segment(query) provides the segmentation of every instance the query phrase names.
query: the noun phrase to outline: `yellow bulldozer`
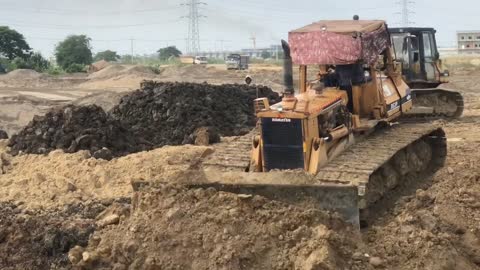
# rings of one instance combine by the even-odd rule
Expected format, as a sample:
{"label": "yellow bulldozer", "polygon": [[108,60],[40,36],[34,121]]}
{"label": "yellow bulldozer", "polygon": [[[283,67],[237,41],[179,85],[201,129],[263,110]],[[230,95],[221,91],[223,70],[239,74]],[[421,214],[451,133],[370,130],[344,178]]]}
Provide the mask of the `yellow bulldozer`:
{"label": "yellow bulldozer", "polygon": [[[320,21],[290,32],[288,42],[282,41],[284,52],[284,98],[279,104],[270,104],[266,98],[255,99],[255,110],[259,125],[252,134],[216,145],[216,151],[204,164],[205,177],[201,185],[243,194],[257,194],[271,198],[298,204],[311,201],[320,208],[336,211],[352,224],[360,224],[361,219],[366,219],[367,210],[400,186],[414,183],[424,175],[443,166],[447,154],[445,134],[441,127],[424,120],[425,112],[417,114],[422,117],[417,121],[412,111],[414,102],[411,88],[403,81],[401,65],[395,59],[395,55],[387,25],[384,21],[348,20]],[[293,65],[298,66],[299,82],[296,90],[293,84]]]}
{"label": "yellow bulldozer", "polygon": [[464,101],[462,95],[456,91],[445,88],[444,84],[448,83],[448,79],[450,75],[449,71],[444,69],[437,46],[436,39],[436,31],[434,28],[418,27],[400,27],[398,28],[388,28],[389,31],[395,55],[395,60],[399,65],[400,63],[404,81],[412,88],[412,97],[414,101],[414,109],[409,112],[417,116],[422,113],[427,116],[431,116],[436,114],[442,117],[455,118],[462,116],[464,105]]}

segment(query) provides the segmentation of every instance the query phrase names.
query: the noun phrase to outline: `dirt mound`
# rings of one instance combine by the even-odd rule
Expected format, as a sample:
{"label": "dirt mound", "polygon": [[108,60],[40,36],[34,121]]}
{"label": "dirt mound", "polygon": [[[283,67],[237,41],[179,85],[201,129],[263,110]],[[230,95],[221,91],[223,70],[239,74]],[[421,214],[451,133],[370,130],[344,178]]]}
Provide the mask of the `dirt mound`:
{"label": "dirt mound", "polygon": [[73,103],[74,105],[81,106],[95,105],[100,106],[103,110],[108,111],[118,104],[123,96],[127,94],[127,92],[102,91],[100,93],[96,93],[92,94],[76,99]]}
{"label": "dirt mound", "polygon": [[116,64],[112,64],[101,70],[93,73],[88,76],[89,79],[103,79],[116,77],[128,75],[154,75],[154,73],[149,67],[138,65],[131,66],[125,65]]}
{"label": "dirt mound", "polygon": [[[95,233],[87,249],[77,248],[70,253],[73,262],[85,269],[111,268],[118,269],[304,269],[350,269],[353,263],[351,252],[355,250],[360,235],[354,229],[345,224],[336,217],[313,208],[304,209],[269,200],[259,196],[251,197],[203,189],[189,190],[169,186],[153,191],[138,192],[133,196],[131,216],[117,226],[108,226],[103,230]],[[88,255],[83,260],[78,254]]]}
{"label": "dirt mound", "polygon": [[[206,84],[176,83],[158,83],[150,81],[144,83],[142,89],[121,98],[120,103],[112,109],[111,115],[96,105],[81,106],[71,105],[51,110],[44,116],[35,116],[31,122],[10,140],[11,154],[16,155],[20,153],[45,154],[56,149],[62,149],[69,154],[82,150],[88,150],[94,157],[107,159],[167,145],[193,144],[197,141],[201,145],[218,142],[219,135],[234,136],[248,133],[255,124],[253,101],[256,97],[268,97],[273,103],[279,100],[279,95],[266,87],[252,87],[244,85],[223,85],[217,86]],[[77,101],[77,104],[97,103],[107,108],[112,106],[112,101],[124,95],[112,92],[90,96]],[[205,137],[199,139],[199,134]],[[102,103],[102,99],[107,101]]]}
{"label": "dirt mound", "polygon": [[160,74],[162,77],[166,77],[193,78],[200,76],[205,76],[205,74],[209,72],[209,69],[204,65],[189,65],[185,66],[181,65],[176,65],[178,66],[172,65],[174,66],[169,66],[162,69]]}
{"label": "dirt mound", "polygon": [[0,87],[11,88],[33,88],[43,86],[48,83],[49,79],[48,75],[41,74],[33,70],[25,69],[18,69],[8,73],[4,75],[0,75]]}
{"label": "dirt mound", "polygon": [[110,159],[114,156],[119,156],[134,152],[141,150],[138,142],[129,131],[120,125],[120,123],[112,119],[99,107],[95,105],[80,107],[69,105],[63,108],[53,109],[44,116],[35,116],[33,120],[22,130],[11,138],[9,145],[13,155],[17,155],[20,151],[26,153],[45,154],[56,149],[62,149],[69,153],[76,152],[80,150],[88,150],[94,156],[99,158]]}
{"label": "dirt mound", "polygon": [[153,75],[155,74],[151,68],[147,66],[139,65],[134,65],[136,66],[131,66],[127,68],[126,73],[133,73],[142,74]]}
{"label": "dirt mound", "polygon": [[[130,181],[168,181],[174,183],[199,173],[195,166],[203,156],[212,151],[209,147],[185,146],[167,147],[130,155],[109,161],[91,158],[89,152],[83,151],[69,155],[59,150],[52,151],[47,155],[21,155],[13,157],[6,155],[4,148],[0,153],[1,160],[0,189],[0,202],[14,201],[21,202],[24,207],[30,209],[41,209],[60,208],[65,205],[97,200],[110,200],[123,197],[130,197],[133,191]],[[7,141],[1,141],[4,145]]]}
{"label": "dirt mound", "polygon": [[20,204],[6,203],[0,203],[0,268],[5,270],[24,269],[66,269],[70,268],[70,263],[68,259],[68,251],[73,247],[78,245],[83,246],[87,245],[89,237],[93,232],[96,226],[94,218],[108,206],[100,203],[94,203],[92,202],[88,204],[70,205],[59,211],[25,210]]}
{"label": "dirt mound", "polygon": [[43,75],[39,73],[34,70],[26,69],[18,69],[8,73],[8,74],[3,77],[6,79],[12,79],[25,80],[31,80],[40,79]]}
{"label": "dirt mound", "polygon": [[112,109],[112,115],[126,126],[131,127],[132,132],[157,146],[168,145],[176,145],[188,143],[193,143],[194,139],[192,135],[198,127],[215,127],[222,136],[234,136],[248,133],[256,125],[253,106],[253,100],[258,97],[268,97],[272,103],[279,101],[279,95],[267,87],[260,86],[234,85],[230,84],[220,85],[185,83],[169,83],[148,81],[142,84],[142,88],[122,98],[119,105]]}
{"label": "dirt mound", "polygon": [[388,269],[431,269],[435,270],[474,269],[480,269],[480,170],[477,153],[467,149],[478,149],[480,143],[454,143],[449,148],[449,157],[446,167],[440,170],[432,179],[432,185],[421,190],[417,190],[416,194],[403,197],[389,212],[374,223],[365,234],[365,240],[369,247],[369,252],[382,258]]}
{"label": "dirt mound", "polygon": [[121,73],[127,69],[124,65],[114,64],[112,64],[101,70],[93,73],[88,76],[89,80],[90,79],[107,78],[110,77],[117,76]]}
{"label": "dirt mound", "polygon": [[106,90],[104,89],[119,91],[128,91],[136,89],[143,80],[150,80],[155,79],[157,75],[149,67],[138,65],[133,66],[129,65],[122,65],[116,64],[89,75],[89,80],[78,85],[77,88],[82,89],[91,89]]}
{"label": "dirt mound", "polygon": [[43,99],[32,96],[20,95],[15,96],[0,97],[0,128],[5,131],[10,135],[12,135],[18,132],[26,126],[32,119],[36,115],[43,115],[51,109],[52,107],[59,106],[60,102]]}

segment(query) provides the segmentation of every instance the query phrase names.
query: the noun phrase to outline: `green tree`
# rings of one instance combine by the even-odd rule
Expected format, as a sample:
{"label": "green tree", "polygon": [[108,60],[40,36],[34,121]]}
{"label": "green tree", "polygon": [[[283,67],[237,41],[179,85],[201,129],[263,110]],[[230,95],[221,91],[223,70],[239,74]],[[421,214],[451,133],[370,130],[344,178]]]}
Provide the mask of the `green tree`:
{"label": "green tree", "polygon": [[0,56],[6,57],[7,59],[12,60],[18,57],[24,59],[28,58],[31,52],[31,48],[26,41],[23,35],[16,31],[6,26],[0,26]]}
{"label": "green tree", "polygon": [[268,51],[262,51],[261,56],[263,59],[267,59],[272,58],[272,54]]}
{"label": "green tree", "polygon": [[26,59],[18,57],[17,57],[11,61],[12,67],[14,69],[32,69],[38,72],[43,72],[49,69],[50,65],[49,61],[44,58],[39,52],[34,52],[36,53],[31,54],[31,56]]}
{"label": "green tree", "polygon": [[75,67],[69,70],[78,70],[79,65],[83,66],[91,64],[93,60],[91,48],[90,43],[91,39],[84,35],[71,35],[65,39],[65,40],[58,44],[55,50],[55,54],[58,65],[65,70],[69,69],[69,67],[75,65]]}
{"label": "green tree", "polygon": [[69,65],[65,70],[65,72],[69,73],[73,73],[84,72],[86,71],[85,65],[81,64],[77,64],[76,63]]}
{"label": "green tree", "polygon": [[30,63],[31,68],[37,71],[38,72],[43,72],[49,69],[50,67],[50,62],[46,59],[44,58],[40,52],[36,52],[32,54],[28,60],[29,65]]}
{"label": "green tree", "polygon": [[174,46],[170,46],[168,47],[162,48],[158,50],[160,60],[167,60],[171,57],[178,57],[183,53]]}
{"label": "green tree", "polygon": [[105,51],[99,52],[95,55],[94,60],[95,61],[106,60],[104,61],[114,62],[120,59],[121,58],[117,53],[117,52],[109,50],[107,50]]}

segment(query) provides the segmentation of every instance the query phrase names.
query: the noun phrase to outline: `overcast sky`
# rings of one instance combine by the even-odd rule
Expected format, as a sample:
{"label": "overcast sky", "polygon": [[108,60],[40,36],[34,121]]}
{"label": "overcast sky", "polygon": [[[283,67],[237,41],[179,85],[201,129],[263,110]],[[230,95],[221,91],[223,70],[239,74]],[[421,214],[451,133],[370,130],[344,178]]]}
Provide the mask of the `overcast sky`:
{"label": "overcast sky", "polygon": [[[0,0],[0,25],[7,25],[24,34],[32,48],[50,57],[56,44],[70,34],[87,34],[92,40],[92,45],[95,52],[107,49],[115,50],[122,54],[130,54],[130,39],[134,39],[134,54],[148,54],[168,45],[175,45],[184,51],[187,33],[187,21],[180,18],[188,14],[186,7],[179,5],[184,1],[178,0]],[[256,36],[258,48],[279,43],[280,38],[286,38],[288,31],[322,19],[349,19],[355,14],[359,14],[362,19],[385,19],[390,26],[398,26],[401,20],[399,0],[343,0],[339,1],[315,0],[202,0],[208,5],[202,6],[201,13],[207,17],[200,20],[201,50],[237,49],[253,47],[251,37]],[[437,38],[440,47],[454,47],[456,30],[473,30],[480,29],[480,20],[477,19],[480,8],[480,0],[417,0],[409,6],[415,13],[410,15],[410,20],[414,22],[414,26],[426,26],[435,27],[438,31]]]}

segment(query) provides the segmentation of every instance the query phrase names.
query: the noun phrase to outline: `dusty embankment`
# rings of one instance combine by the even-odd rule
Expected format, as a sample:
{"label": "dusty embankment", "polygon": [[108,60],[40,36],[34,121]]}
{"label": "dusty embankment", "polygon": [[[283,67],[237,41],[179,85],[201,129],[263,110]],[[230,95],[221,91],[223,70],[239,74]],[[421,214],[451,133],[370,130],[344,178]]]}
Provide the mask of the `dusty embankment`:
{"label": "dusty embankment", "polygon": [[[459,87],[466,98],[465,118],[443,124],[448,137],[448,156],[446,166],[431,177],[424,179],[417,189],[400,194],[399,199],[386,208],[364,230],[359,231],[346,224],[334,214],[318,210],[315,205],[295,206],[257,196],[239,195],[208,189],[189,189],[180,184],[201,177],[200,162],[211,153],[211,147],[193,146],[167,146],[147,152],[141,152],[110,160],[94,159],[88,151],[67,154],[57,149],[46,155],[25,154],[12,157],[6,152],[4,140],[0,152],[2,173],[0,177],[0,269],[7,269],[121,269],[299,269],[303,270],[324,269],[397,269],[402,270],[435,269],[480,269],[480,165],[478,160],[480,112],[477,72],[452,78],[451,86]],[[131,181],[154,183],[153,187],[134,192]]]}

